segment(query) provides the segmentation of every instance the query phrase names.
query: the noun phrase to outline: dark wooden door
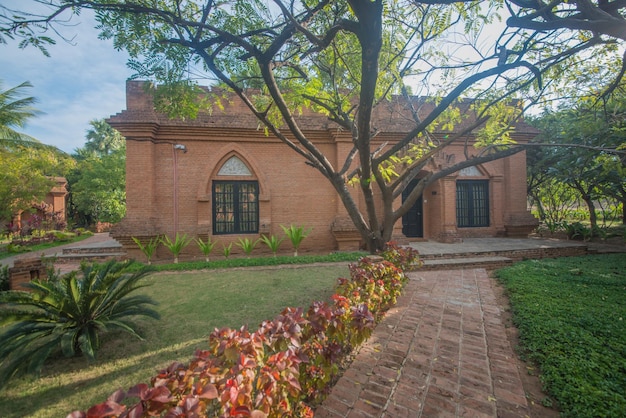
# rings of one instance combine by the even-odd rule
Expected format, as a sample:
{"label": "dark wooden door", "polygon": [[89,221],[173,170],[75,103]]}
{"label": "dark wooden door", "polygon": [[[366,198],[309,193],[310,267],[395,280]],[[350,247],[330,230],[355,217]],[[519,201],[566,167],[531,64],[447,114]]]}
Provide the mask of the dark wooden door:
{"label": "dark wooden door", "polygon": [[[423,237],[423,197],[420,195],[414,204],[402,218],[402,232],[407,237]],[[402,201],[404,202],[417,183],[417,180],[413,180],[409,185],[402,193]]]}

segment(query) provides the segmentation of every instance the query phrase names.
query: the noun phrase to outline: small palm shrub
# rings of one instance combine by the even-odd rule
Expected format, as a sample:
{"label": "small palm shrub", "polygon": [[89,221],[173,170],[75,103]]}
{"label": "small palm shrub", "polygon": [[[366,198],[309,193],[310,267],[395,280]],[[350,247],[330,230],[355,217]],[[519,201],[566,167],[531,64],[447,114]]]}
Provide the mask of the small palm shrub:
{"label": "small palm shrub", "polygon": [[263,235],[260,237],[260,241],[267,245],[267,246],[271,251],[272,252],[274,257],[276,257],[276,254],[284,238],[279,239],[277,236],[273,235],[267,236],[268,235]]}
{"label": "small palm shrub", "polygon": [[232,243],[231,242],[228,246],[224,245],[223,246],[223,254],[225,258],[229,258],[229,257],[231,254],[232,247]]}
{"label": "small palm shrub", "polygon": [[196,242],[201,251],[205,257],[205,261],[209,263],[209,257],[214,248],[217,243],[217,241],[212,241],[210,235],[205,243],[201,238],[196,239]]}
{"label": "small palm shrub", "polygon": [[165,234],[160,242],[173,254],[174,258],[174,263],[177,264],[179,260],[179,256],[182,251],[192,240],[185,234],[181,236],[177,233],[173,241]]}
{"label": "small palm shrub", "polygon": [[291,225],[288,227],[281,225],[281,227],[287,236],[290,240],[294,249],[294,256],[297,256],[299,247],[304,239],[309,235],[312,230],[312,227],[305,231],[303,226],[299,226]]}
{"label": "small palm shrub", "polygon": [[259,240],[253,241],[248,238],[239,238],[238,242],[235,244],[242,249],[248,258],[249,258],[251,253],[259,242]]}
{"label": "small palm shrub", "polygon": [[149,265],[151,264],[151,260],[157,248],[161,241],[162,240],[158,237],[150,239],[150,241],[144,245],[138,238],[132,237],[133,241],[137,244],[139,248],[146,257],[147,259],[147,264]]}
{"label": "small palm shrub", "polygon": [[147,285],[141,281],[152,269],[145,267],[138,271],[128,272],[133,263],[111,261],[104,264],[83,264],[80,268],[80,278],[78,272],[72,272],[54,280],[33,281],[24,285],[31,291],[9,291],[0,293],[0,370],[0,387],[18,372],[30,372],[39,373],[46,359],[59,352],[68,357],[81,354],[93,360],[100,345],[100,333],[107,331],[123,331],[141,339],[129,317],[144,316],[159,319],[159,314],[149,306],[156,304],[150,297],[132,293]]}

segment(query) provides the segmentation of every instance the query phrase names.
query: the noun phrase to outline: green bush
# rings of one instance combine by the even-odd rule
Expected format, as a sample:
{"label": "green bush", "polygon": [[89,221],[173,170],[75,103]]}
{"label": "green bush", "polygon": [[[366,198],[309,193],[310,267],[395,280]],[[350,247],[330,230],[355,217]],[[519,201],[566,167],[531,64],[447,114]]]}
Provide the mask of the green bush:
{"label": "green bush", "polygon": [[56,280],[33,281],[24,285],[31,291],[9,291],[0,293],[0,322],[2,338],[0,342],[0,387],[18,372],[30,372],[39,373],[45,361],[53,354],[60,352],[68,358],[79,353],[91,359],[95,358],[100,342],[100,334],[105,331],[124,331],[140,339],[131,320],[135,316],[159,317],[158,313],[148,306],[155,304],[149,297],[132,294],[138,289],[146,285],[140,282],[150,270],[144,268],[137,272],[128,272],[131,262],[120,263],[113,261],[104,264],[83,264],[80,268],[80,278],[77,272],[72,272]]}

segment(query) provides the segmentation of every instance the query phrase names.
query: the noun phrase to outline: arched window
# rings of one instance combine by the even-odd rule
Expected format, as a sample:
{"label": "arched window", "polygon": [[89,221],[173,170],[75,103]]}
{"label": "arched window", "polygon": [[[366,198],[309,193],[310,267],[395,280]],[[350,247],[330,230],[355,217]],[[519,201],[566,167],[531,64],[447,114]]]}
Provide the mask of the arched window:
{"label": "arched window", "polygon": [[[258,233],[259,227],[259,188],[258,181],[252,179],[252,173],[243,161],[234,155],[226,161],[218,172],[219,179],[213,180],[212,186],[213,218],[213,234],[217,235],[224,234],[235,234]],[[249,176],[250,179],[241,179]],[[231,181],[228,177],[234,177]]]}

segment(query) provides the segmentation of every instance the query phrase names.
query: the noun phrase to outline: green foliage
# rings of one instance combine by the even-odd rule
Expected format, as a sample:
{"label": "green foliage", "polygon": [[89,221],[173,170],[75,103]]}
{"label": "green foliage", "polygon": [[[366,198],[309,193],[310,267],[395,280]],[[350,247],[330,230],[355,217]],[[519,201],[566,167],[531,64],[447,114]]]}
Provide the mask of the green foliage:
{"label": "green foliage", "polygon": [[519,328],[522,353],[526,358],[538,364],[546,392],[556,400],[563,417],[620,416],[626,408],[626,305],[626,258],[620,254],[525,261],[499,271],[497,275],[504,284],[510,297],[514,323]]}
{"label": "green foliage", "polygon": [[285,238],[280,238],[280,240],[277,236],[273,235],[261,235],[260,240],[262,242],[267,245],[267,246],[275,257],[280,245],[284,239]]}
{"label": "green foliage", "polygon": [[210,236],[208,236],[206,242],[204,241],[200,238],[196,239],[196,242],[199,248],[202,252],[205,257],[205,261],[209,263],[209,257],[214,248],[217,243],[217,241],[212,241]]}
{"label": "green foliage", "polygon": [[3,265],[5,266],[0,266],[0,292],[6,291],[9,290],[10,283],[9,280],[9,276],[8,265]]}
{"label": "green foliage", "polygon": [[54,238],[59,241],[62,242],[69,242],[73,240],[76,236],[76,234],[68,232],[57,231],[53,231]]}
{"label": "green foliage", "polygon": [[80,354],[93,360],[100,345],[100,334],[105,331],[122,331],[141,339],[135,329],[130,317],[145,316],[159,319],[158,313],[148,306],[155,304],[149,297],[132,294],[144,285],[140,282],[150,270],[144,268],[137,272],[127,272],[130,264],[112,261],[105,264],[83,264],[80,268],[80,278],[77,272],[70,273],[57,280],[31,282],[26,284],[29,291],[10,291],[0,293],[0,321],[2,338],[0,342],[0,384],[4,385],[18,372],[39,373],[45,362],[50,356],[60,352],[68,358]]}
{"label": "green foliage", "polygon": [[249,258],[251,253],[259,242],[261,240],[257,240],[253,241],[248,238],[239,238],[237,243],[235,244],[243,250],[245,254],[246,254]]}
{"label": "green foliage", "polygon": [[231,242],[228,246],[224,245],[223,246],[222,251],[225,258],[229,258],[230,254],[231,255],[232,248],[232,244]]}
{"label": "green foliage", "polygon": [[70,214],[77,223],[83,226],[90,226],[99,222],[118,223],[125,215],[126,207],[125,182],[126,174],[125,158],[125,139],[103,120],[90,120],[92,127],[87,134],[87,141],[84,147],[76,150],[77,168],[67,175],[71,197]]}
{"label": "green foliage", "polygon": [[12,147],[16,145],[31,145],[38,144],[37,140],[15,130],[15,128],[23,128],[26,124],[28,120],[40,114],[33,106],[37,100],[33,97],[25,97],[25,90],[33,87],[30,82],[24,82],[17,86],[4,90],[0,80],[0,146],[5,147]]}
{"label": "green foliage", "polygon": [[156,271],[188,271],[204,269],[221,269],[239,267],[255,267],[268,266],[291,265],[303,265],[313,263],[344,262],[353,262],[363,257],[367,254],[363,252],[338,252],[325,255],[301,255],[297,257],[289,256],[238,258],[230,258],[230,250],[226,246],[225,248],[228,254],[224,259],[211,261],[208,265],[206,261],[182,261],[177,264],[160,264],[153,266]]}
{"label": "green foliage", "polygon": [[175,238],[173,241],[166,235],[162,236],[161,243],[174,255],[174,264],[178,263],[178,258],[183,249],[191,242],[191,238],[188,238],[186,234],[183,234],[181,237],[177,232]]}
{"label": "green foliage", "polygon": [[288,227],[283,226],[285,225],[280,225],[284,232],[291,242],[294,249],[294,256],[298,256],[298,250],[303,240],[309,235],[312,230],[312,227],[305,231],[304,226],[299,226],[291,225]]}
{"label": "green foliage", "polygon": [[146,244],[142,244],[140,240],[136,237],[132,237],[133,241],[137,244],[139,248],[146,257],[147,259],[147,264],[149,265],[151,264],[151,260],[158,247],[161,242],[160,237],[155,237],[150,239]]}
{"label": "green foliage", "polygon": [[[144,384],[134,385],[128,392],[118,391],[105,403],[94,406],[91,412],[113,410],[120,414],[149,410],[155,414],[177,413],[187,415],[200,409],[207,416],[284,416],[313,417],[311,406],[318,404],[328,392],[328,387],[340,371],[338,366],[353,349],[370,335],[377,319],[394,303],[406,279],[401,270],[386,261],[374,264],[365,258],[351,268],[350,279],[342,279],[336,293],[331,299],[331,303],[314,302],[306,313],[302,308],[286,308],[274,320],[264,321],[256,331],[249,331],[245,326],[239,329],[219,328],[210,335],[208,349],[198,350],[189,365],[174,363],[152,380],[150,385]],[[401,254],[402,259],[411,258]]]}
{"label": "green foliage", "polygon": [[32,87],[31,83],[25,82],[13,88],[3,91],[0,82],[0,231],[19,211],[29,211],[34,203],[42,201],[55,183],[51,176],[63,176],[74,163],[72,159],[54,147],[42,144],[37,140],[15,130],[24,126],[29,119],[39,114],[32,106],[36,100],[31,97],[23,97],[25,89]]}
{"label": "green foliage", "polygon": [[401,247],[394,242],[388,242],[385,249],[379,254],[387,261],[404,271],[408,271],[418,269],[424,264],[419,258],[419,252],[413,248]]}

